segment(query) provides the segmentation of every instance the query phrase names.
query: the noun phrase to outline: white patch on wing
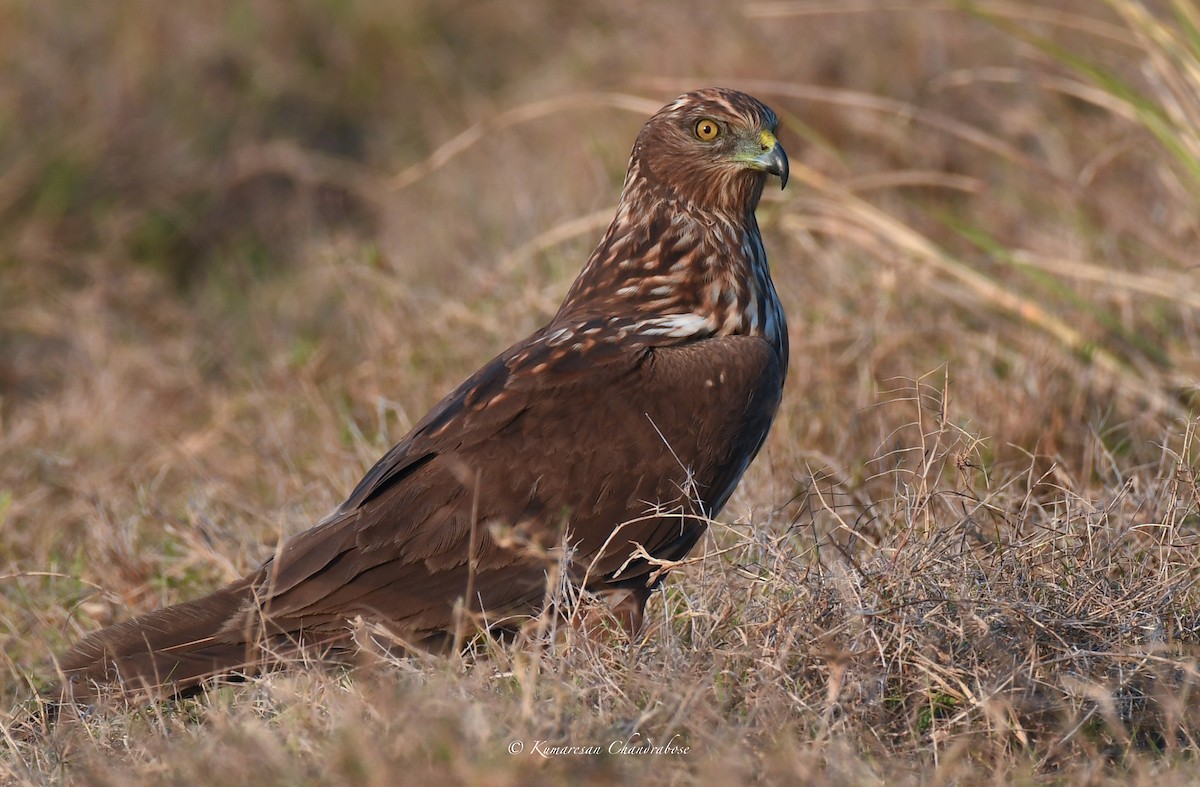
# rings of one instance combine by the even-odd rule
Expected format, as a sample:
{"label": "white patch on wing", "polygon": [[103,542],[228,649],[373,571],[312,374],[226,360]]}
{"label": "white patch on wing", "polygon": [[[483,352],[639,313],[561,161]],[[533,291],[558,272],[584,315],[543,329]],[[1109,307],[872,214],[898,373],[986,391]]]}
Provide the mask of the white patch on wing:
{"label": "white patch on wing", "polygon": [[546,337],[545,342],[547,346],[556,347],[573,338],[574,331],[569,327],[564,327],[551,334]]}
{"label": "white patch on wing", "polygon": [[668,315],[640,321],[634,326],[637,333],[654,336],[665,336],[675,338],[685,338],[712,334],[715,327],[707,316],[692,313]]}

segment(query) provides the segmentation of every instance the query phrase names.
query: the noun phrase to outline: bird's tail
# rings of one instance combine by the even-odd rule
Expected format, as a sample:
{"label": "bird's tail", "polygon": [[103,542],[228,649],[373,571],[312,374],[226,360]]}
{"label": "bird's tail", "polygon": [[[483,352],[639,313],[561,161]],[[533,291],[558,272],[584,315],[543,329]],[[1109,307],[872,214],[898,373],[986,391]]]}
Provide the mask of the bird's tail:
{"label": "bird's tail", "polygon": [[94,633],[77,644],[61,657],[57,666],[65,679],[55,699],[85,702],[93,698],[99,685],[119,686],[128,692],[146,692],[185,696],[210,676],[253,671],[263,666],[264,650],[249,621],[254,621],[254,581],[246,577],[206,597],[151,612]]}

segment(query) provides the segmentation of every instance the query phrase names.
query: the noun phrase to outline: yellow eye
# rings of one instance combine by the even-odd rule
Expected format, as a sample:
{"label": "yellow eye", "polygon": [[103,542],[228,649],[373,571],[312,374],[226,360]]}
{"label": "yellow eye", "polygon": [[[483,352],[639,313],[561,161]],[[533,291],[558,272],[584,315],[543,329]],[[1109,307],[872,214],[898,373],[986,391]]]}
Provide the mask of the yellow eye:
{"label": "yellow eye", "polygon": [[720,134],[721,130],[719,124],[711,119],[705,118],[698,121],[694,128],[694,133],[696,137],[702,141],[711,141],[717,138]]}

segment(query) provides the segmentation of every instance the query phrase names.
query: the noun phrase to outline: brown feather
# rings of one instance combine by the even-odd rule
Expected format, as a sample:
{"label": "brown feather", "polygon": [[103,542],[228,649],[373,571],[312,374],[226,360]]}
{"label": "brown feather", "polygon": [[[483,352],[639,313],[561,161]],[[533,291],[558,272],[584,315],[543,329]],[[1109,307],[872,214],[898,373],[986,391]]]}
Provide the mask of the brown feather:
{"label": "brown feather", "polygon": [[58,667],[69,679],[64,689],[77,699],[91,696],[91,682],[124,682],[132,688],[144,683],[148,687],[171,684],[182,692],[209,676],[227,672],[257,658],[238,637],[227,638],[220,635],[227,622],[251,601],[253,594],[251,583],[241,580],[202,599],[151,612],[93,634],[77,644],[59,660]]}

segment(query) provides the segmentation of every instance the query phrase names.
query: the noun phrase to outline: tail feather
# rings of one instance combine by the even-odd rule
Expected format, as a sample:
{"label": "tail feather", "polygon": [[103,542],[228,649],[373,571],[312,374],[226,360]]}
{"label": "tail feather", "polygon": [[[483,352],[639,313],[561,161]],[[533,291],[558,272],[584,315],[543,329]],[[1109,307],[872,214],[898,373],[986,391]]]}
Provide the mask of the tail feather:
{"label": "tail feather", "polygon": [[241,671],[252,671],[262,666],[264,651],[250,627],[239,622],[248,618],[247,612],[253,606],[253,584],[243,579],[201,599],[154,611],[94,633],[77,644],[61,657],[58,666],[66,680],[60,691],[63,697],[78,701],[92,699],[97,685],[115,684],[130,690],[158,690],[177,695],[186,693],[211,676]]}

